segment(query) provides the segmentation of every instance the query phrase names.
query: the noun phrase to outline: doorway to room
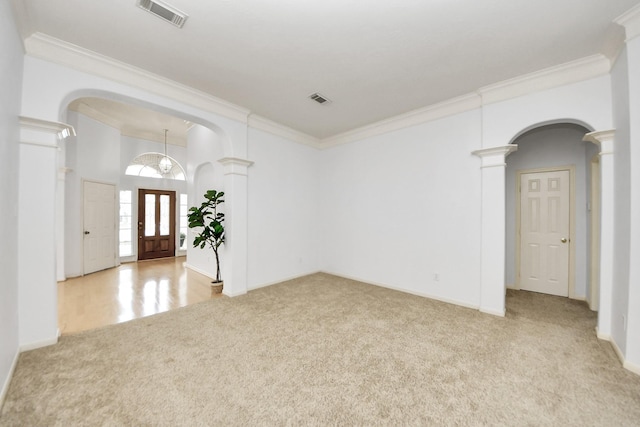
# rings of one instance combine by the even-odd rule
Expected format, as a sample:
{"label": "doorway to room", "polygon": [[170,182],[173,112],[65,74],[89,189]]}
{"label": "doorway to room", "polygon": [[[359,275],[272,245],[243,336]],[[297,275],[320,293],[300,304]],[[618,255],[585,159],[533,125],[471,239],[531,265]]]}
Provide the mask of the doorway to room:
{"label": "doorway to room", "polygon": [[175,217],[176,195],[175,191],[139,189],[138,200],[138,260],[145,260],[175,256]]}
{"label": "doorway to room", "polygon": [[513,140],[519,149],[506,159],[506,284],[509,289],[526,290],[563,296],[580,300],[589,300],[597,290],[590,286],[593,273],[591,266],[593,261],[589,254],[589,247],[595,237],[591,225],[597,219],[590,201],[592,186],[590,160],[599,150],[594,144],[583,141],[584,135],[590,131],[584,126],[572,123],[557,123],[533,128]]}

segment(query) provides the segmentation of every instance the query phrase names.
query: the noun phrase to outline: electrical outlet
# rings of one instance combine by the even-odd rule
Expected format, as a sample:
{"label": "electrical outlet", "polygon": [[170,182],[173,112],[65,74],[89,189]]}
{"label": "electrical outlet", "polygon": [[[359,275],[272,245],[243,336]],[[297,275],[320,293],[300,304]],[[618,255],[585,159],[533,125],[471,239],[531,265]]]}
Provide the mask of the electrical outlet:
{"label": "electrical outlet", "polygon": [[433,280],[437,282],[437,280],[438,282],[440,278],[439,273],[434,273],[433,278]]}

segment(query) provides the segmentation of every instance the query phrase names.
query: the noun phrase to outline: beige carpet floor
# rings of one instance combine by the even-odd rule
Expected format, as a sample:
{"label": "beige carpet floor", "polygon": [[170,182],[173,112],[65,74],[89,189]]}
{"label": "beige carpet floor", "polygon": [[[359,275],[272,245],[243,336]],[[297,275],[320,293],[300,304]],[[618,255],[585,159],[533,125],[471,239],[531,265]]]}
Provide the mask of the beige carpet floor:
{"label": "beige carpet floor", "polygon": [[508,316],[501,318],[407,294],[322,274],[318,274],[253,291],[242,297],[216,299],[155,316],[61,338],[60,344],[21,354],[0,418],[0,426],[156,425],[482,425],[625,426],[640,425],[640,378],[622,368],[609,343],[597,339],[594,334],[596,316],[580,301],[510,290],[507,300]]}

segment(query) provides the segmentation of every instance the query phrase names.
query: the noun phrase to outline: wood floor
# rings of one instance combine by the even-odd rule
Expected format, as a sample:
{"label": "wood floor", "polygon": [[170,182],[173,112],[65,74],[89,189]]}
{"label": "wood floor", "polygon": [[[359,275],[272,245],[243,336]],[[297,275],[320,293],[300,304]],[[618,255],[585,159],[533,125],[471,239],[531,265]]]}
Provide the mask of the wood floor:
{"label": "wood floor", "polygon": [[58,325],[62,334],[69,334],[126,321],[155,314],[220,296],[221,294],[212,296],[210,285],[211,279],[201,274],[184,267],[185,257],[178,257],[124,264],[118,267],[90,274],[82,277],[69,279],[58,283]]}

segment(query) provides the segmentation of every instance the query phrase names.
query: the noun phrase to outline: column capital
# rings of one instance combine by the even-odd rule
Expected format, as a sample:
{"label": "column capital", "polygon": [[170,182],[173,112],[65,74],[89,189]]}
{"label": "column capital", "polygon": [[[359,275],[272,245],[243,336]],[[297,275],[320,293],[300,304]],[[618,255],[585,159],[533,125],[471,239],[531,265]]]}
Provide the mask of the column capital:
{"label": "column capital", "polygon": [[515,144],[508,144],[510,145],[487,148],[478,150],[472,152],[472,154],[481,158],[482,162],[481,168],[506,166],[505,160],[508,155],[517,150],[518,146]]}
{"label": "column capital", "polygon": [[247,171],[248,167],[254,164],[255,162],[244,159],[232,157],[226,157],[218,160],[218,162],[224,166],[224,175],[247,175]]}
{"label": "column capital", "polygon": [[615,130],[607,130],[603,131],[596,131],[588,133],[583,137],[583,141],[591,142],[599,147],[600,151],[600,155],[608,154],[612,154],[614,151],[614,140]]}
{"label": "column capital", "polygon": [[48,121],[34,118],[21,116],[19,120],[20,122],[20,143],[54,148],[58,148],[57,141],[67,137],[76,135],[75,130],[72,126],[64,123]]}

